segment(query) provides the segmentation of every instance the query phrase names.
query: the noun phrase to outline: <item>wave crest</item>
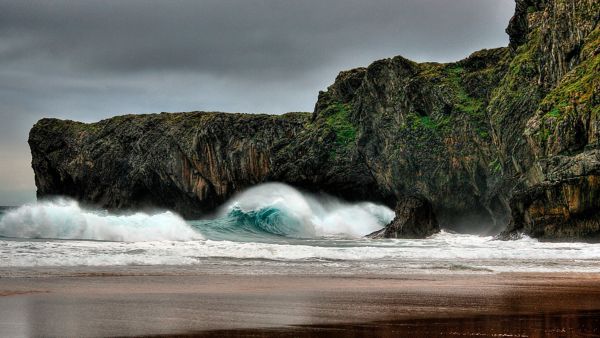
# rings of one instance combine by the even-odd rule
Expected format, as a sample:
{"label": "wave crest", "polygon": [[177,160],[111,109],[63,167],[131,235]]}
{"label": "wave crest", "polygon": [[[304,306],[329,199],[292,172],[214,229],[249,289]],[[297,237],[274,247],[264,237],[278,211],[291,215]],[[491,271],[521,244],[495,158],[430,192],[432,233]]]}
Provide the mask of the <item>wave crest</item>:
{"label": "wave crest", "polygon": [[366,202],[360,203],[347,203],[331,197],[319,196],[301,192],[293,187],[279,183],[267,183],[249,189],[232,199],[221,211],[221,218],[227,226],[232,226],[253,233],[266,233],[281,236],[304,238],[331,236],[360,237],[382,228],[392,220],[395,212],[384,206]]}
{"label": "wave crest", "polygon": [[256,234],[270,234],[279,236],[302,237],[311,237],[315,234],[308,233],[305,229],[304,225],[297,219],[287,213],[283,210],[275,207],[266,207],[258,210],[244,211],[238,207],[234,207],[229,212],[227,216],[236,227],[248,232]]}

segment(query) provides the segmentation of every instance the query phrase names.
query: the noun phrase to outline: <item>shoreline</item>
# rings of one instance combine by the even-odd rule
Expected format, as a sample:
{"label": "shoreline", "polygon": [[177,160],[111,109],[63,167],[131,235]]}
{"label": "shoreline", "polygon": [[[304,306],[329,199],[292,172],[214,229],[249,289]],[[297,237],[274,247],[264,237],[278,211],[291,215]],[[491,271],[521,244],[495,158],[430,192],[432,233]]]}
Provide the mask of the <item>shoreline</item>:
{"label": "shoreline", "polygon": [[143,275],[144,267],[130,274],[101,271],[89,274],[36,277],[10,277],[0,274],[0,329],[0,336],[32,336],[47,335],[72,336],[301,336],[351,335],[356,332],[363,336],[405,334],[432,335],[431,327],[437,330],[438,334],[487,334],[534,335],[544,331],[544,335],[561,332],[588,334],[600,324],[600,274],[586,273],[430,274],[385,276],[234,274],[160,274],[154,269]]}

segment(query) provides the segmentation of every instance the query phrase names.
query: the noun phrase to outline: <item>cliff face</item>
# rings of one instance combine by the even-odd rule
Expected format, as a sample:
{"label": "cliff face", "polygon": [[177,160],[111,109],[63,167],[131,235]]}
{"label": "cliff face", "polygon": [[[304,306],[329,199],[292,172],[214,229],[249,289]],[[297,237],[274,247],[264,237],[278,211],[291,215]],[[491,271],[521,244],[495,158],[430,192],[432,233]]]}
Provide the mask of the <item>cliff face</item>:
{"label": "cliff face", "polygon": [[294,113],[279,116],[212,113],[199,113],[193,113],[121,116],[91,124],[51,119],[40,120],[30,132],[30,142],[39,197],[50,195],[67,195],[82,201],[112,209],[126,209],[150,207],[161,207],[175,210],[187,217],[196,217],[212,210],[237,191],[264,181],[270,172],[273,149],[293,141],[309,119],[309,114]]}
{"label": "cliff face", "polygon": [[509,47],[476,52],[462,61],[447,64],[417,63],[398,57],[377,61],[367,67],[342,72],[326,92],[321,92],[312,115],[296,113],[276,116],[211,113],[189,113],[118,117],[92,124],[42,119],[29,133],[39,197],[60,193],[109,208],[168,207],[191,218],[211,210],[240,189],[265,181],[280,181],[311,190],[323,191],[349,199],[369,199],[393,206],[405,196],[422,196],[430,202],[441,225],[459,230],[497,231],[509,224],[505,237],[521,231],[542,238],[589,238],[599,235],[598,220],[598,105],[600,37],[597,26],[600,9],[597,0],[517,0],[516,12],[507,29],[511,42]]}
{"label": "cliff face", "polygon": [[[519,117],[522,133],[504,144],[510,146],[517,157],[511,159],[513,165],[506,164],[507,172],[517,178],[510,203],[512,216],[510,225],[503,235],[508,236],[520,232],[545,239],[587,239],[600,238],[600,226],[598,188],[599,156],[598,123],[600,78],[600,34],[598,23],[600,4],[596,1],[522,1],[527,5],[525,25],[521,33],[527,37],[516,47],[516,55],[511,64],[515,74],[507,79],[516,83],[514,93],[518,93],[523,86],[518,83],[527,83],[531,94],[527,102],[527,108]],[[499,91],[498,100],[514,97]],[[502,124],[497,124],[497,130],[502,130]]]}
{"label": "cliff face", "polygon": [[487,118],[486,107],[490,100],[493,84],[498,82],[506,70],[507,49],[497,49],[478,52],[460,62],[448,64],[418,64],[400,57],[378,61],[366,68],[341,73],[333,86],[319,96],[313,119],[328,119],[338,107],[343,107],[350,123],[354,128],[353,138],[344,151],[363,161],[375,181],[377,194],[394,201],[406,195],[420,195],[430,200],[442,224],[448,227],[477,224],[481,227],[493,227],[494,223],[502,224],[508,209],[503,205],[501,192],[489,190],[497,172],[491,140],[491,130]]}

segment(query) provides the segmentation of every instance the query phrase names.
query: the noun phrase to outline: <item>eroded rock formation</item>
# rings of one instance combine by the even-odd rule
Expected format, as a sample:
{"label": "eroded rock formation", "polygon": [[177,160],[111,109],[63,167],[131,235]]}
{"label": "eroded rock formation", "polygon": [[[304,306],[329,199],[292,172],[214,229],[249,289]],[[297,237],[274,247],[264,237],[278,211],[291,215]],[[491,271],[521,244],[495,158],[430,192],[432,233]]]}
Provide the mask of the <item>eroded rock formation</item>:
{"label": "eroded rock formation", "polygon": [[461,231],[496,232],[508,226],[503,236],[523,232],[543,239],[598,237],[599,101],[600,34],[598,24],[600,8],[598,0],[517,0],[516,12],[507,29],[511,41],[508,47],[476,52],[464,60],[448,64],[418,63],[399,57],[377,61],[367,67],[341,72],[327,91],[320,93],[313,113],[296,113],[279,116],[216,113],[193,113],[122,116],[92,124],[45,119],[34,125],[29,137],[39,197],[59,194],[112,209],[140,208],[145,206],[169,208],[191,218],[210,211],[240,189],[266,181],[280,181],[310,190],[319,190],[348,199],[379,201],[392,207],[405,196],[419,195],[429,201],[440,225]]}
{"label": "eroded rock formation", "polygon": [[375,239],[390,238],[426,238],[440,231],[439,225],[430,202],[426,199],[420,196],[408,196],[400,199],[395,209],[396,216],[392,222],[384,228],[369,235],[367,237]]}
{"label": "eroded rock formation", "polygon": [[170,208],[189,218],[197,217],[214,209],[234,193],[250,186],[263,182],[272,170],[272,155],[276,149],[294,141],[309,119],[309,114],[295,113],[278,116],[211,113],[192,113],[121,116],[91,124],[51,119],[40,120],[31,131],[30,139],[38,196],[57,195],[69,196],[84,202],[112,209],[136,209],[148,207]]}

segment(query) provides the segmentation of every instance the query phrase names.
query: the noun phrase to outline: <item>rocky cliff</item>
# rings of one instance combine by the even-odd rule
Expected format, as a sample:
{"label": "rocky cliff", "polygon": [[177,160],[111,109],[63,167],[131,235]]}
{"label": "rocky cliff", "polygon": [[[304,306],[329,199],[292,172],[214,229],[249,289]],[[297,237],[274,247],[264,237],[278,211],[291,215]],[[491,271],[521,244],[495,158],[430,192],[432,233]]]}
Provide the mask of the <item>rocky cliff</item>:
{"label": "rocky cliff", "polygon": [[393,206],[406,196],[421,196],[428,200],[442,226],[465,231],[496,232],[507,226],[505,238],[523,232],[542,238],[592,238],[600,235],[598,212],[599,131],[598,106],[600,36],[598,30],[599,4],[598,0],[517,0],[515,14],[507,29],[511,41],[508,47],[476,52],[464,60],[448,64],[418,63],[399,57],[377,61],[367,67],[341,72],[327,91],[320,93],[313,113],[295,113],[278,116],[213,113],[192,113],[122,116],[92,124],[45,119],[34,125],[29,137],[39,197],[60,194],[105,207],[119,209],[153,206],[171,208],[190,218],[210,211],[240,189],[265,181],[281,181],[310,190],[322,191],[348,199],[378,201]]}
{"label": "rocky cliff", "polygon": [[[504,169],[516,179],[504,181],[514,184],[510,198],[511,221],[503,236],[510,237],[522,232],[538,238],[553,239],[600,239],[600,218],[598,212],[600,206],[598,178],[600,167],[598,151],[600,96],[600,31],[598,24],[600,1],[519,1],[517,7],[519,19],[513,19],[508,30],[510,34],[524,38],[511,38],[516,55],[511,64],[512,72],[498,92],[498,99],[510,104],[509,108],[518,106],[521,101],[525,108],[518,115],[520,132],[502,140],[503,123],[497,123],[495,128],[499,137],[497,144],[511,147],[502,149],[501,156],[513,152],[512,158],[504,157]],[[513,95],[504,94],[511,80],[514,84]],[[529,95],[519,100],[524,82]]]}
{"label": "rocky cliff", "polygon": [[121,116],[91,124],[42,118],[32,129],[29,140],[31,147],[38,197],[50,195],[63,195],[72,197],[84,202],[112,209],[136,209],[148,207],[159,207],[175,210],[189,218],[197,217],[212,210],[237,191],[264,181],[272,169],[272,155],[275,149],[294,141],[309,120],[310,114],[295,113],[276,116],[192,112],[192,113]]}

